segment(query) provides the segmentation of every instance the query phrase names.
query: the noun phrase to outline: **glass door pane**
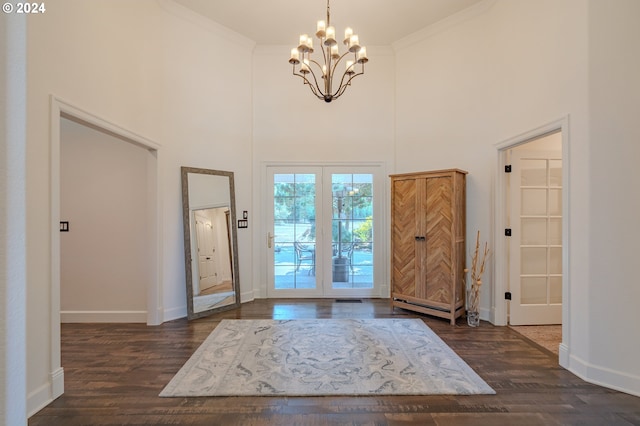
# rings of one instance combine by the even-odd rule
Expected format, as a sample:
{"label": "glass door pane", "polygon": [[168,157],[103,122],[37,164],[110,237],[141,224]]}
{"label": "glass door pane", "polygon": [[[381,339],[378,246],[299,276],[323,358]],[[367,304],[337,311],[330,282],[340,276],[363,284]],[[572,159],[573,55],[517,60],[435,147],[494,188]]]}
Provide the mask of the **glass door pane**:
{"label": "glass door pane", "polygon": [[332,220],[332,281],[332,289],[372,289],[374,285],[373,250],[373,174],[344,174],[331,174]]}
{"label": "glass door pane", "polygon": [[316,289],[316,211],[315,207],[316,199],[316,174],[293,173],[273,174],[273,211],[274,249],[273,262],[274,286],[275,290],[296,289]]}

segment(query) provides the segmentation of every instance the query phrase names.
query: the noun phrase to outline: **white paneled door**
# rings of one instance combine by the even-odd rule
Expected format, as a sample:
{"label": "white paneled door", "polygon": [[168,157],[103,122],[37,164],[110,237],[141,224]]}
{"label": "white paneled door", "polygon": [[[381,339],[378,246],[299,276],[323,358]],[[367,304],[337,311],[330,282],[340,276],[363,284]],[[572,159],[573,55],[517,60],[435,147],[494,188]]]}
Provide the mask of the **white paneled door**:
{"label": "white paneled door", "polygon": [[562,318],[562,166],[561,152],[513,150],[511,160],[512,172],[509,180],[511,205],[510,270],[510,285],[512,296],[510,307],[510,325],[561,324]]}
{"label": "white paneled door", "polygon": [[200,211],[194,211],[195,220],[197,245],[199,286],[196,290],[194,287],[194,295],[198,295],[203,290],[217,284],[217,277],[216,258],[213,227],[211,219]]}
{"label": "white paneled door", "polygon": [[268,297],[374,297],[380,295],[381,263],[376,260],[380,257],[377,242],[381,235],[380,213],[383,187],[381,170],[375,167],[343,167],[276,166],[267,168],[269,198],[268,203],[267,255],[268,261]]}

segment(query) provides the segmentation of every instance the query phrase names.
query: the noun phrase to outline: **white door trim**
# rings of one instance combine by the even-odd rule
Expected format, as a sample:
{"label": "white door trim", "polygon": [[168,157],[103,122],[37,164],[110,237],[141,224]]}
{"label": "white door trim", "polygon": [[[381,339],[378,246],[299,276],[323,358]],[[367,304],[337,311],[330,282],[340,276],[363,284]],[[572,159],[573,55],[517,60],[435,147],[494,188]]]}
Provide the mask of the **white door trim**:
{"label": "white door trim", "polygon": [[51,173],[50,177],[51,209],[50,225],[51,233],[51,276],[50,311],[51,359],[50,363],[51,387],[49,394],[51,401],[64,393],[64,376],[61,364],[60,315],[60,205],[61,192],[60,187],[61,174],[60,161],[61,157],[60,124],[61,118],[68,118],[103,130],[150,150],[154,156],[153,164],[149,164],[149,194],[148,223],[150,239],[148,246],[155,255],[152,259],[153,278],[147,292],[147,324],[154,326],[163,322],[163,314],[161,284],[161,243],[161,195],[159,190],[160,164],[160,144],[125,129],[120,126],[86,111],[54,95],[50,95],[50,142],[51,152],[50,161]]}
{"label": "white door trim", "polygon": [[507,266],[508,246],[504,234],[505,225],[507,221],[506,214],[506,197],[507,185],[504,171],[505,161],[505,152],[510,149],[542,136],[559,131],[562,131],[562,157],[563,161],[562,180],[562,201],[563,205],[562,232],[563,245],[562,250],[563,259],[562,264],[563,275],[562,284],[562,343],[560,349],[560,365],[566,368],[569,364],[568,350],[570,339],[569,329],[570,311],[570,265],[569,258],[570,236],[570,199],[569,195],[570,155],[569,114],[559,119],[494,145],[496,149],[495,185],[494,228],[495,255],[492,260],[495,274],[494,293],[492,312],[492,322],[496,325],[507,325],[507,302],[504,297],[507,288],[508,276]]}

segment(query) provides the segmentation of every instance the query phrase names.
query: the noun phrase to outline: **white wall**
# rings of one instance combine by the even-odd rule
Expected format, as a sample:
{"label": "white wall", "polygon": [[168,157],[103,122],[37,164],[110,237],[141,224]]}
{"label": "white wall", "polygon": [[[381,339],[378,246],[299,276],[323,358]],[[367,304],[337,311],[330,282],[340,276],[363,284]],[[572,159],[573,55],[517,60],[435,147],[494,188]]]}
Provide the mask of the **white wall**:
{"label": "white wall", "polygon": [[61,196],[60,219],[69,222],[69,232],[60,233],[61,258],[60,305],[62,322],[147,322],[147,292],[153,281],[154,250],[149,244],[148,226],[148,185],[148,163],[153,155],[148,149],[67,119],[61,119]]}
{"label": "white wall", "polygon": [[394,56],[389,48],[372,46],[367,48],[370,60],[366,67],[364,75],[356,78],[342,97],[329,103],[317,99],[299,77],[293,76],[288,62],[291,46],[258,46],[254,54],[253,91],[254,136],[253,151],[254,162],[278,160],[283,161],[390,161],[393,157],[394,121],[393,117],[394,101]]}
{"label": "white wall", "polygon": [[226,176],[222,176],[205,174],[189,173],[188,178],[189,206],[189,210],[205,207],[214,207],[228,206],[230,201],[230,178]]}
{"label": "white wall", "polygon": [[26,282],[26,205],[25,201],[26,185],[26,98],[27,89],[26,78],[26,16],[3,13],[0,17],[0,88],[0,425],[27,425],[26,406]]}
{"label": "white wall", "polygon": [[589,303],[583,308],[588,310],[591,319],[589,335],[589,358],[577,360],[583,369],[581,373],[597,383],[604,383],[611,387],[633,392],[640,397],[640,339],[638,331],[638,301],[640,297],[640,285],[638,281],[638,264],[640,233],[638,222],[640,207],[640,171],[637,164],[640,159],[640,128],[637,121],[640,116],[640,58],[637,54],[640,50],[640,2],[633,0],[618,0],[613,3],[591,0],[589,4],[589,33],[590,39],[589,62],[590,83],[589,122],[591,158],[589,179],[591,223],[588,244],[590,251],[589,264],[575,265],[589,272]]}
{"label": "white wall", "polygon": [[316,98],[302,82],[301,78],[292,75],[291,66],[288,62],[291,46],[259,46],[254,53],[253,87],[253,124],[254,140],[252,149],[254,168],[254,211],[251,216],[254,240],[254,262],[257,266],[254,271],[256,297],[266,297],[265,271],[266,223],[259,221],[267,214],[261,210],[264,200],[260,197],[269,188],[264,188],[265,180],[261,173],[261,167],[268,162],[291,163],[334,163],[380,162],[384,164],[388,173],[393,171],[394,155],[394,86],[395,72],[393,52],[387,47],[367,46],[367,52],[370,60],[366,67],[364,75],[356,78],[342,97],[329,103]]}
{"label": "white wall", "polygon": [[[441,31],[425,33],[423,38],[414,37],[396,44],[398,61],[397,98],[397,172],[457,167],[470,171],[467,180],[467,229],[470,236],[478,230],[491,241],[496,150],[493,145],[571,114],[573,144],[586,146],[583,129],[586,118],[586,5],[579,1],[497,1],[487,10]],[[493,296],[490,285],[481,297],[481,314],[488,319],[493,315]],[[573,206],[587,207],[587,190],[573,190]],[[585,168],[578,165],[572,169],[576,182],[586,180]],[[576,149],[576,163],[582,163],[588,150]],[[493,268],[487,268],[485,282],[493,283]],[[580,250],[576,249],[571,254],[582,257]]]}
{"label": "white wall", "polygon": [[[162,249],[160,262],[161,292],[160,317],[166,320],[186,316],[186,301],[180,180],[180,165],[235,171],[238,210],[250,210],[251,190],[251,99],[251,55],[253,43],[226,31],[178,7],[152,0],[98,0],[92,1],[60,0],[43,15],[30,19],[28,28],[27,195],[29,228],[27,232],[27,299],[29,316],[27,322],[28,371],[27,390],[29,397],[28,411],[32,413],[55,396],[51,375],[56,369],[51,346],[59,339],[52,330],[50,305],[52,299],[51,252],[50,243],[52,232],[50,205],[50,95],[54,94],[76,107],[153,141],[158,144],[158,191],[161,202],[159,245]],[[240,257],[240,277],[242,288],[250,287],[251,261]],[[249,233],[239,233],[239,252],[251,252]]]}
{"label": "white wall", "polygon": [[[640,351],[640,340],[633,339],[638,288],[632,266],[639,231],[631,225],[638,210],[637,186],[638,132],[636,124],[638,113],[637,55],[638,35],[637,23],[638,3],[630,0],[617,2],[614,9],[606,2],[574,0],[497,0],[489,9],[462,22],[397,44],[397,172],[454,166],[468,170],[467,230],[471,232],[479,229],[483,235],[492,235],[496,149],[494,145],[568,116],[569,156],[562,161],[568,168],[569,216],[569,298],[565,302],[569,327],[562,339],[569,351],[567,367],[588,380],[640,395],[640,367],[634,360]],[[482,296],[481,310],[485,318],[494,319],[493,295],[488,291]],[[489,270],[485,281],[491,283],[493,270]]]}

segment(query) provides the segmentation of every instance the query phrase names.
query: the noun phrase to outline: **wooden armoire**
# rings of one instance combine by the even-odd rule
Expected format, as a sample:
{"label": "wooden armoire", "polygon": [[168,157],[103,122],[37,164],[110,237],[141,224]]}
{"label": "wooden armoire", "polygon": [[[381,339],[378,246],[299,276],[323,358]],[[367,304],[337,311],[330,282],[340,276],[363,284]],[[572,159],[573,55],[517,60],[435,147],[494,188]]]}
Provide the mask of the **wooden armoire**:
{"label": "wooden armoire", "polygon": [[467,172],[456,169],[391,175],[392,206],[391,219],[391,300],[392,306],[415,311],[447,319],[453,324],[465,312],[465,289],[464,278],[465,258],[466,198],[465,184]]}

